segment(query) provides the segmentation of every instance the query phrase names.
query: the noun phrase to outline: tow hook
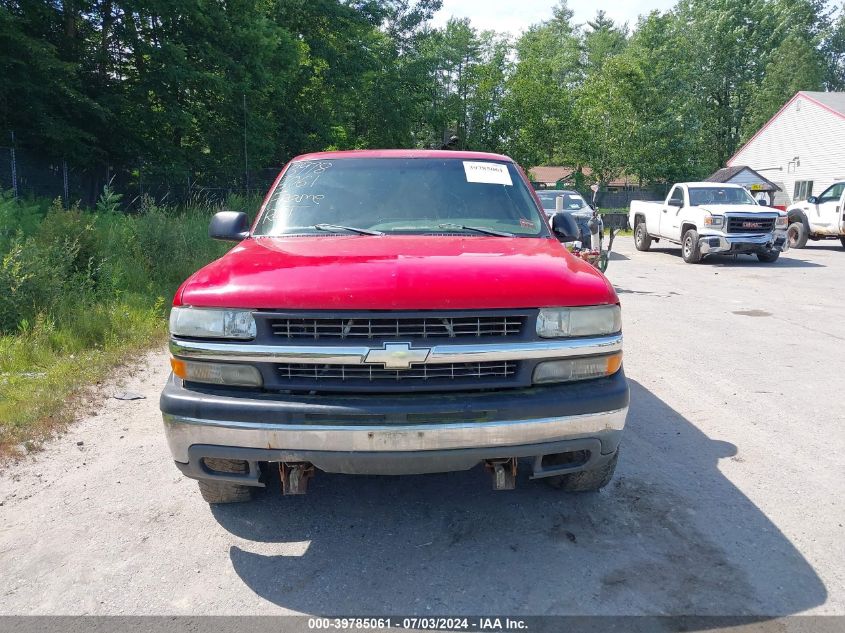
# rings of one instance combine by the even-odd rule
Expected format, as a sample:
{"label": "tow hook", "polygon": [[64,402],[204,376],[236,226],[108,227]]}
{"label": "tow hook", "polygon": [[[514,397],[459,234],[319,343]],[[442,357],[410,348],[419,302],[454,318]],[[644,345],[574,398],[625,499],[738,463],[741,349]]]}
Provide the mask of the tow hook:
{"label": "tow hook", "polygon": [[313,465],[307,462],[297,462],[287,463],[281,462],[279,466],[283,494],[288,495],[298,495],[307,493],[308,483],[315,473],[315,469]]}
{"label": "tow hook", "polygon": [[493,483],[493,490],[513,490],[516,486],[517,462],[517,458],[513,457],[511,458],[501,458],[486,460],[485,467],[492,472]]}

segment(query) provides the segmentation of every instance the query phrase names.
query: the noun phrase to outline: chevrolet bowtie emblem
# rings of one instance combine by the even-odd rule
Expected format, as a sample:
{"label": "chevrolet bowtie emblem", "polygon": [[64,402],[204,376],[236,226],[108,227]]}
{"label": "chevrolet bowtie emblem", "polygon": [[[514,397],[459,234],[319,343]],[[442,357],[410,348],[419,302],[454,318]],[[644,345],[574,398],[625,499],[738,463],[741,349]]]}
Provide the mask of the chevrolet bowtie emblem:
{"label": "chevrolet bowtie emblem", "polygon": [[368,364],[380,364],[387,369],[410,369],[412,364],[425,362],[431,351],[429,348],[411,348],[410,343],[385,343],[382,349],[370,349],[365,357],[364,362]]}

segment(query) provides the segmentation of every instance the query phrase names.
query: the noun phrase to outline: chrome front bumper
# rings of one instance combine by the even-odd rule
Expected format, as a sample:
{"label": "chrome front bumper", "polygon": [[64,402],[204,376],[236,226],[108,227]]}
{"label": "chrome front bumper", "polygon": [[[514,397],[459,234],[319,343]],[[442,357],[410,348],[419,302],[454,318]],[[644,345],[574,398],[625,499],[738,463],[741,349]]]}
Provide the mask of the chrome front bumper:
{"label": "chrome front bumper", "polygon": [[165,433],[174,461],[189,462],[189,448],[194,445],[207,445],[278,450],[295,455],[302,452],[409,452],[506,447],[592,437],[623,429],[627,413],[626,407],[615,411],[552,418],[502,421],[483,423],[431,424],[391,426],[343,425],[296,425],[217,421],[164,414]]}
{"label": "chrome front bumper", "polygon": [[[339,426],[315,428],[214,422],[164,415],[167,437],[178,467],[186,476],[197,479],[208,479],[261,487],[259,463],[308,463],[325,472],[350,474],[387,475],[421,474],[467,470],[486,460],[533,458],[532,478],[539,478],[597,467],[612,458],[617,448],[627,412],[627,408],[603,413],[546,419],[503,421],[481,424],[456,424],[385,427],[381,426]],[[245,474],[218,473],[205,466],[205,458],[235,459],[249,464]],[[583,461],[556,466],[545,465],[544,457],[562,453],[579,453],[586,456]]]}
{"label": "chrome front bumper", "polygon": [[749,253],[764,249],[785,252],[789,250],[787,235],[785,231],[776,231],[772,234],[752,235],[704,235],[699,238],[700,252],[706,254]]}

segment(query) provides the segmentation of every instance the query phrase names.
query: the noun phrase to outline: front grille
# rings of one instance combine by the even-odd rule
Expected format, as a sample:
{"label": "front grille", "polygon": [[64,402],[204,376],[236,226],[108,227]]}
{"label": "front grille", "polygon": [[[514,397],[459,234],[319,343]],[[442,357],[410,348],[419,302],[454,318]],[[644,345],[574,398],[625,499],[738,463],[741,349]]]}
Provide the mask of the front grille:
{"label": "front grille", "polygon": [[524,315],[434,316],[386,316],[374,316],[341,318],[276,317],[269,319],[271,331],[276,336],[288,339],[377,339],[398,338],[425,339],[429,338],[514,337],[521,335],[526,319]]}
{"label": "front grille", "polygon": [[276,366],[280,381],[298,382],[306,379],[315,385],[398,382],[404,384],[422,384],[431,382],[450,381],[477,382],[499,381],[513,378],[517,372],[517,361],[494,361],[489,362],[454,363],[450,364],[412,364],[410,369],[386,369],[378,366],[331,364],[280,364]]}
{"label": "front grille", "polygon": [[774,228],[775,218],[760,218],[752,216],[729,216],[727,220],[727,234],[741,233],[766,233],[771,232]]}

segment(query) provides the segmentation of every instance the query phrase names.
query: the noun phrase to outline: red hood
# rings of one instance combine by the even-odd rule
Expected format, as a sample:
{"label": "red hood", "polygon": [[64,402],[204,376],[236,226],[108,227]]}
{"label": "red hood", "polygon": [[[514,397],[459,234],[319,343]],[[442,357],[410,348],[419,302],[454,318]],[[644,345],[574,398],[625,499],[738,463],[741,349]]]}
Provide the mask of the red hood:
{"label": "red hood", "polygon": [[397,236],[330,236],[320,237],[265,238],[245,240],[220,259],[204,267],[187,280],[176,294],[175,305],[269,309],[404,310],[511,308],[592,305],[618,302],[612,286],[594,267],[568,254],[555,239],[542,238]]}

